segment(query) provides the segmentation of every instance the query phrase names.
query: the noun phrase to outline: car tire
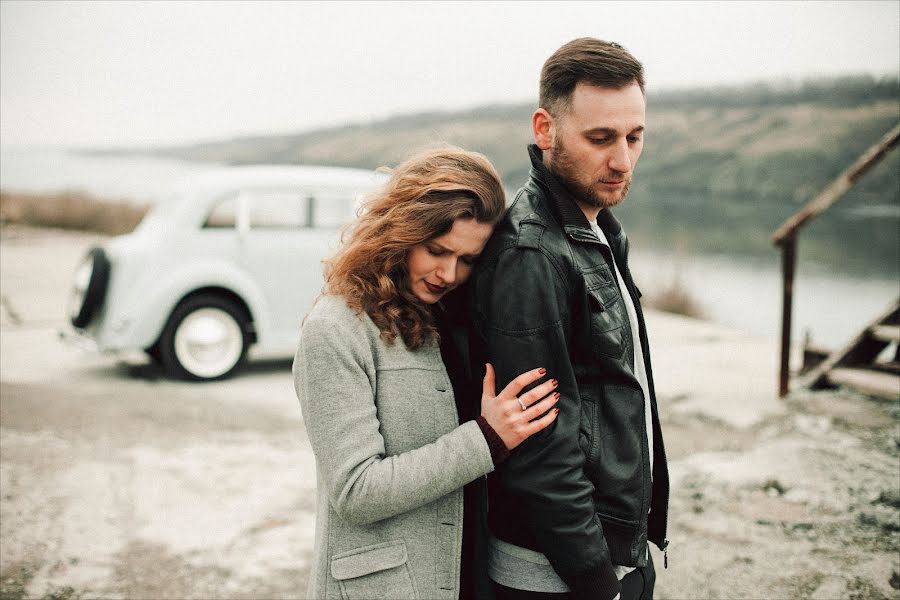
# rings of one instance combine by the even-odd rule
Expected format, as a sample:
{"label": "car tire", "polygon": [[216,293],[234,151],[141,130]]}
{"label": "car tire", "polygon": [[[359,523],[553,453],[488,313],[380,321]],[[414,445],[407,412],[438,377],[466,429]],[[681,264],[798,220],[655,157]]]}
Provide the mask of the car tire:
{"label": "car tire", "polygon": [[[101,247],[94,247],[89,251],[76,274],[76,281],[73,295],[77,298],[70,307],[70,321],[75,328],[81,329],[87,326],[93,319],[101,307],[105,298],[109,282],[111,263]],[[83,280],[80,271],[89,269]]]}
{"label": "car tire", "polygon": [[250,342],[249,325],[250,319],[245,310],[234,301],[219,295],[209,294],[199,294],[185,299],[173,311],[156,345],[160,361],[167,373],[176,378],[194,381],[211,381],[228,377],[244,362]]}

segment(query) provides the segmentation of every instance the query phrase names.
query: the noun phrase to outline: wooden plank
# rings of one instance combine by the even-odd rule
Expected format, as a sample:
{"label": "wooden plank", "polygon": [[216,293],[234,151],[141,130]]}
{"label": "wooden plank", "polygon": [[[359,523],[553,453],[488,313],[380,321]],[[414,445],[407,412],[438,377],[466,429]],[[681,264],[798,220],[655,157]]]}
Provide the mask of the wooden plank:
{"label": "wooden plank", "polygon": [[805,379],[807,385],[813,388],[819,387],[827,383],[826,375],[830,370],[839,366],[842,360],[853,353],[856,348],[868,340],[871,340],[867,330],[871,327],[882,323],[889,318],[900,309],[900,298],[891,305],[891,306],[875,319],[846,345],[833,353],[831,356],[811,371]]}
{"label": "wooden plank", "polygon": [[887,362],[875,362],[870,365],[870,368],[881,371],[895,374],[896,375],[900,375],[900,362],[896,361],[891,361]]}
{"label": "wooden plank", "polygon": [[900,123],[859,157],[855,162],[828,185],[814,198],[781,225],[772,236],[771,239],[775,245],[781,245],[808,221],[827,209],[850,189],[859,178],[876,164],[900,142]]}
{"label": "wooden plank", "polygon": [[828,380],[833,384],[846,386],[868,395],[887,400],[900,400],[900,376],[866,369],[838,368],[830,371],[827,376]]}
{"label": "wooden plank", "polygon": [[900,342],[900,325],[895,326],[889,325],[876,325],[871,327],[870,328],[870,332],[873,337],[884,342]]}

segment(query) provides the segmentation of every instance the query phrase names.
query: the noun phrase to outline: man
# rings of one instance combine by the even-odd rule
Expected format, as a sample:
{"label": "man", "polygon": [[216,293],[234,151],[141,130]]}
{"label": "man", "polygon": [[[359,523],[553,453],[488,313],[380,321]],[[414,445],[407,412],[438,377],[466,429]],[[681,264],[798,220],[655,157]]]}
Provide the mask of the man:
{"label": "man", "polygon": [[628,268],[628,240],[610,208],[625,200],[642,147],[645,123],[643,66],[620,45],[582,37],[564,45],[545,62],[541,74],[539,107],[531,117],[535,144],[528,147],[532,165],[529,177],[485,249],[473,282],[476,346],[494,366],[499,387],[529,368],[546,367],[548,378],[558,379],[559,414],[555,423],[521,445],[489,480],[490,572],[498,598],[588,598],[602,600],[652,597],[655,574],[648,548],[648,539],[664,551],[668,496],[668,477],[639,292]]}

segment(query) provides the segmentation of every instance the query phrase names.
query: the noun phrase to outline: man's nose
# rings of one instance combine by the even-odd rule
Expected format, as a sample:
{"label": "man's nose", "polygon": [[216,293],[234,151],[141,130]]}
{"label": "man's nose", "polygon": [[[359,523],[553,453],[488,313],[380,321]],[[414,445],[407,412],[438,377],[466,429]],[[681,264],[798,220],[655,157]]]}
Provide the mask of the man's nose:
{"label": "man's nose", "polygon": [[622,139],[612,149],[608,165],[610,170],[622,173],[627,173],[631,171],[632,165],[627,140]]}

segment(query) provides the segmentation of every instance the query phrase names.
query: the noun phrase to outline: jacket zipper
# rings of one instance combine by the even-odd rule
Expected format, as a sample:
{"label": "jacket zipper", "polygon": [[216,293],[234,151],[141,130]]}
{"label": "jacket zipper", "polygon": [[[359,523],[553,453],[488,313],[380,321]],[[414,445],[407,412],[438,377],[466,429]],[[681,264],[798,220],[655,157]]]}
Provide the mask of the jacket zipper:
{"label": "jacket zipper", "polygon": [[[615,257],[610,246],[602,243],[599,239],[583,238],[571,234],[568,232],[571,237],[577,241],[581,241],[600,246],[601,254],[609,253],[609,259],[612,263],[612,267],[610,273],[617,288],[621,291],[621,287],[616,276],[616,268]],[[638,312],[637,306],[639,301],[636,297],[636,294],[632,291],[633,283],[629,283],[628,278],[623,275],[625,287],[628,292],[631,301],[635,306],[639,328],[647,329],[643,319],[642,312]],[[668,540],[664,539],[662,548],[664,556],[664,568],[667,569],[667,552]],[[635,381],[633,386],[628,386],[634,388],[644,396],[643,389],[638,381]],[[625,257],[625,266],[627,270],[628,241],[626,237],[626,243],[624,251]],[[648,379],[652,381],[652,369],[647,364]],[[646,505],[642,503],[642,511],[646,514],[649,510]],[[666,502],[665,519],[667,523],[668,507],[668,502]],[[647,501],[649,503],[652,492],[652,483]],[[644,402],[651,402],[651,398],[644,397]],[[640,330],[636,334],[640,339]],[[652,437],[652,428],[648,434]],[[644,355],[639,358],[644,361]],[[630,336],[634,338],[634,331]],[[634,339],[630,341],[634,345]],[[623,303],[626,300],[622,298]]]}
{"label": "jacket zipper", "polygon": [[[593,244],[601,247],[601,254],[605,250],[609,252],[611,261],[615,264],[615,259],[611,247],[604,244],[598,239],[577,235],[573,235],[573,232],[566,230],[566,234],[574,240]],[[637,312],[638,301],[632,291],[633,283],[629,284],[626,278],[626,287],[633,303],[635,303]],[[664,568],[667,569],[667,548],[669,544],[669,540],[664,538],[662,549],[664,556]],[[640,328],[646,329],[642,311],[637,314]],[[624,252],[626,266],[630,243],[626,237]],[[668,524],[668,507],[669,502],[666,502],[664,514],[664,523]],[[652,382],[652,368],[647,364],[648,379]],[[613,268],[611,274],[617,286],[619,285],[615,275],[615,271]],[[643,392],[638,382],[638,389]],[[650,398],[646,398],[645,401],[650,401]]]}

